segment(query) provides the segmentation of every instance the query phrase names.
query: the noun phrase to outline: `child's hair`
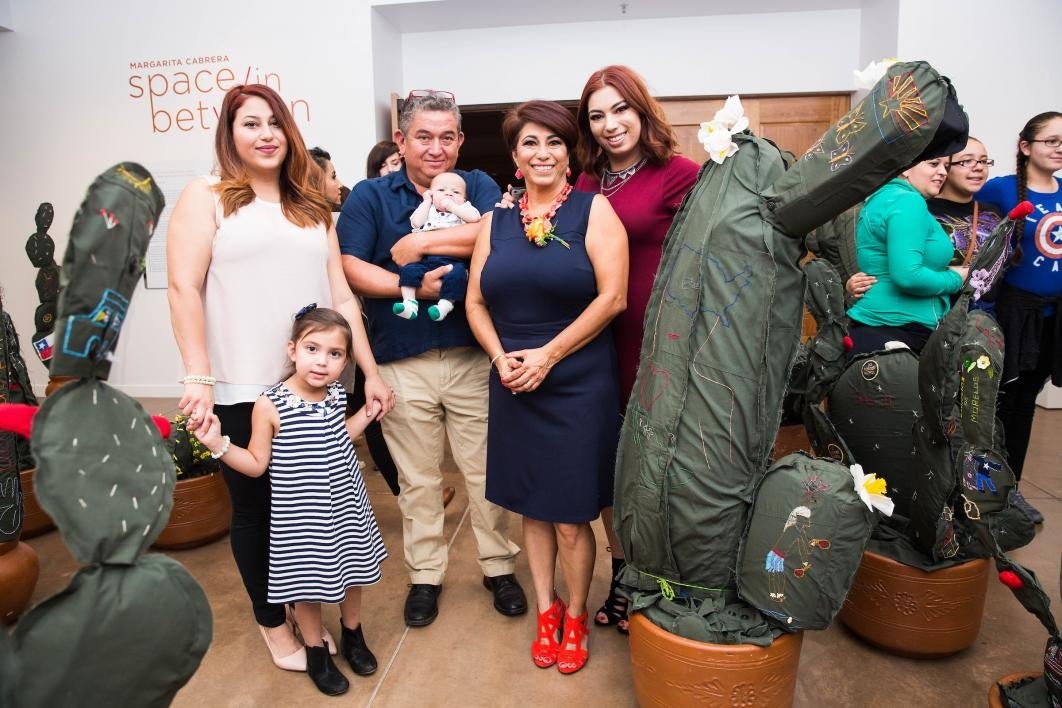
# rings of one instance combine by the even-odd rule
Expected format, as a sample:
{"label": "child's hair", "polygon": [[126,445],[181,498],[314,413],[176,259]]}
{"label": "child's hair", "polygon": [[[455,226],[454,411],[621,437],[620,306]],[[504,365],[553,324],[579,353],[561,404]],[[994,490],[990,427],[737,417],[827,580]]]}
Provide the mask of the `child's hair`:
{"label": "child's hair", "polygon": [[[1027,170],[1029,158],[1021,151],[1021,143],[1033,141],[1037,133],[1052,119],[1062,117],[1062,113],[1051,111],[1036,115],[1030,119],[1019,134],[1017,146],[1016,167],[1017,199],[1019,203],[1027,199]],[[1012,265],[1018,264],[1022,258],[1022,241],[1025,229],[1025,218],[1017,220],[1014,226],[1013,239],[1016,246],[1011,261]]]}
{"label": "child's hair", "polygon": [[302,311],[295,316],[290,340],[296,343],[309,334],[336,328],[341,330],[344,336],[346,346],[347,360],[353,360],[353,350],[352,333],[348,322],[341,314],[332,309],[313,306]]}

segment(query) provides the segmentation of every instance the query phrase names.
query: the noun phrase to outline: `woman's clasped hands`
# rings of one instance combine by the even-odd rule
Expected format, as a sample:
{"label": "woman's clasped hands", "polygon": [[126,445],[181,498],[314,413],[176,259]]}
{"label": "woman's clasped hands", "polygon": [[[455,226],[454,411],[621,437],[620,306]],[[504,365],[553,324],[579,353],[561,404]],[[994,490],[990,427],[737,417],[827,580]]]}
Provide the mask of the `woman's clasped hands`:
{"label": "woman's clasped hands", "polygon": [[497,360],[497,367],[502,384],[514,394],[532,392],[540,386],[548,374],[554,363],[551,355],[543,348],[537,348],[508,352]]}

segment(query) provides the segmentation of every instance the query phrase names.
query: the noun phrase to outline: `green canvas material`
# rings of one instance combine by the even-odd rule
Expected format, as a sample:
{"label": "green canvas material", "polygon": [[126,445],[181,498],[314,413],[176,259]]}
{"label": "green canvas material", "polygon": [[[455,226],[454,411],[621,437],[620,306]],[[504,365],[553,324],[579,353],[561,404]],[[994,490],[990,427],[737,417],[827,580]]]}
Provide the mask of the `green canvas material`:
{"label": "green canvas material", "polygon": [[109,708],[116,706],[167,706],[196,670],[212,639],[212,615],[203,590],[179,563],[162,554],[149,554],[132,567],[93,565],[80,569],[66,589],[40,603],[17,623],[14,634],[19,665],[16,705],[26,708],[69,706]]}
{"label": "green canvas material", "polygon": [[[824,259],[834,267],[841,279],[842,285],[853,275],[860,270],[855,245],[855,232],[859,214],[863,203],[859,203],[831,220],[819,226],[809,233],[805,242],[808,249],[820,259]],[[842,291],[847,307],[853,304],[852,296],[842,287]]]}
{"label": "green canvas material", "polygon": [[173,504],[172,493],[176,478],[174,463],[154,423],[137,401],[97,379],[84,379],[66,384],[46,399],[35,418],[32,442],[39,463],[35,486],[41,507],[55,520],[72,552],[83,563],[133,564],[165,527]]}
{"label": "green canvas material", "polygon": [[844,348],[844,338],[847,333],[848,319],[845,312],[844,293],[844,280],[826,259],[814,258],[803,266],[807,280],[805,295],[805,304],[816,322],[816,334],[800,346],[801,352],[791,374],[789,388],[791,394],[799,395],[806,404],[819,404],[847,365],[847,355]]}
{"label": "green canvas material", "polygon": [[737,582],[741,598],[781,624],[788,631],[827,628],[840,609],[861,562],[864,549],[874,524],[874,514],[858,496],[849,467],[829,459],[811,457],[803,453],[792,453],[773,464],[760,483],[739,551]]}
{"label": "green canvas material", "polygon": [[950,81],[924,62],[895,63],[864,98],[826,132],[784,176],[766,190],[764,194],[780,226],[795,234],[805,234],[859,203],[880,186],[921,158],[944,119],[949,99],[954,103],[955,93]]}
{"label": "green canvas material", "polygon": [[59,298],[53,358],[49,372],[55,376],[65,376],[107,378],[111,366],[108,354],[112,352],[127,311],[130,298],[145,268],[144,259],[148,243],[164,205],[164,197],[148,172],[136,163],[122,163],[102,173],[91,186],[74,219],[69,242],[63,260],[62,277],[65,282]]}
{"label": "green canvas material", "polygon": [[757,611],[738,604],[735,573],[738,546],[750,512],[754,491],[767,469],[800,336],[804,279],[798,264],[806,232],[852,206],[913,161],[932,142],[947,100],[955,97],[949,83],[923,62],[895,65],[861,105],[832,128],[786,173],[776,147],[751,135],[733,136],[740,150],[719,165],[707,163],[671,225],[646,315],[639,371],[623,424],[617,461],[615,521],[629,566],[620,580],[628,585],[634,608],[665,629],[708,642],[764,642],[778,630]]}

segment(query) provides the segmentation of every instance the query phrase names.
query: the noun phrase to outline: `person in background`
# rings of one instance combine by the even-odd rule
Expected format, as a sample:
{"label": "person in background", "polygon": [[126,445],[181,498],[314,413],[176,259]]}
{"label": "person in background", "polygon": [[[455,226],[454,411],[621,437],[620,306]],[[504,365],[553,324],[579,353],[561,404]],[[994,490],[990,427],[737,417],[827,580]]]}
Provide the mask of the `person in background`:
{"label": "person in background", "polygon": [[[995,301],[995,313],[1005,339],[1004,372],[1000,389],[998,414],[1003,426],[1008,459],[1016,477],[1020,482],[1028,447],[1038,394],[1049,379],[1055,386],[1062,385],[1062,336],[1059,331],[1062,318],[1058,312],[1062,299],[1062,180],[1054,175],[1062,168],[1062,112],[1051,111],[1036,115],[1027,122],[1017,138],[1016,174],[990,179],[976,195],[977,200],[993,204],[1006,214],[1019,202],[1029,200],[1035,209],[1026,219],[1016,224],[1014,234],[1015,253]],[[1043,515],[1024,498],[1019,487],[1012,501],[1035,523],[1043,523]]]}
{"label": "person in background", "polygon": [[[384,379],[397,390],[399,402],[383,429],[402,483],[398,502],[404,519],[403,536],[405,562],[411,584],[403,612],[408,627],[428,626],[438,615],[438,600],[448,561],[441,490],[444,446],[448,439],[453,457],[466,482],[471,523],[477,542],[484,586],[492,592],[495,610],[507,617],[527,613],[526,597],[513,573],[519,547],[508,539],[508,512],[485,499],[485,479],[489,361],[473,336],[460,303],[443,321],[398,319],[392,312],[392,302],[400,296],[398,268],[433,254],[469,259],[479,225],[466,224],[433,231],[411,233],[410,219],[436,174],[454,170],[462,140],[460,112],[452,94],[438,91],[413,91],[404,102],[395,136],[405,162],[397,172],[357,183],[346,201],[338,222],[346,279],[365,300],[370,334]],[[483,214],[501,198],[498,187],[484,172],[456,170],[465,182],[469,201]],[[447,265],[428,271],[416,293],[418,301],[437,300]]]}
{"label": "person in background", "polygon": [[[336,310],[346,318],[353,334],[353,356],[366,374],[367,408],[383,415],[394,406],[394,392],[381,378],[367,340],[359,306],[345,280],[329,203],[313,183],[315,167],[286,103],[273,89],[255,84],[230,88],[223,99],[215,141],[218,174],[194,179],[182,192],[167,228],[168,294],[173,330],[187,375],[179,408],[189,419],[187,426],[193,433],[213,410],[234,444],[245,447],[250,439],[253,403],[264,390],[284,377],[284,359],[276,355],[289,339],[291,314],[311,301]],[[287,623],[285,605],[267,600],[270,503],[270,473],[251,479],[221,463],[222,473],[232,502],[231,547],[261,633],[276,665],[286,670],[306,671],[306,653]]]}
{"label": "person in background", "polygon": [[[575,183],[576,190],[600,193],[608,199],[628,234],[629,276],[626,308],[613,322],[619,365],[621,405],[624,409],[633,388],[639,362],[645,312],[662,254],[664,238],[683,199],[694,183],[700,166],[677,153],[677,139],[660,105],[650,94],[644,82],[630,67],[610,65],[591,74],[583,88],[577,112],[578,152],[583,171]],[[623,551],[613,526],[612,507],[601,511],[612,560],[612,580],[608,597],[594,617],[598,625],[616,625],[621,633],[627,634],[627,600],[616,592],[616,578],[624,566]]]}
{"label": "person in background", "polygon": [[[499,208],[485,218],[473,255],[466,307],[470,327],[498,370],[490,379],[487,467],[487,499],[523,516],[524,542],[533,579],[538,616],[538,634],[530,649],[534,663],[542,669],[556,664],[562,674],[578,672],[589,658],[586,602],[594,568],[595,540],[590,522],[612,503],[615,458],[621,420],[614,343],[608,324],[625,308],[627,285],[627,248],[625,230],[605,197],[572,190],[567,178],[578,131],[569,111],[555,102],[530,101],[510,110],[502,125],[503,137],[528,188],[515,208]],[[568,591],[567,606],[555,590],[555,573],[559,558]]]}
{"label": "person in background", "polygon": [[888,341],[900,341],[916,353],[920,352],[931,334],[950,307],[949,296],[959,291],[968,269],[964,266],[949,266],[954,253],[954,245],[927,207],[926,200],[939,194],[947,176],[947,158],[932,158],[915,164],[884,185],[868,197],[859,215],[856,228],[856,254],[862,272],[876,279],[848,311],[850,322],[849,332],[853,345],[850,356],[881,350]]}
{"label": "person in background", "polygon": [[313,147],[308,152],[322,172],[320,189],[330,204],[333,212],[340,211],[344,196],[342,192],[344,185],[338,180],[331,156],[328,152],[319,147]]}
{"label": "person in background", "polygon": [[398,144],[390,140],[384,140],[375,144],[371,149],[367,157],[366,176],[369,179],[386,175],[401,170],[403,162]]}

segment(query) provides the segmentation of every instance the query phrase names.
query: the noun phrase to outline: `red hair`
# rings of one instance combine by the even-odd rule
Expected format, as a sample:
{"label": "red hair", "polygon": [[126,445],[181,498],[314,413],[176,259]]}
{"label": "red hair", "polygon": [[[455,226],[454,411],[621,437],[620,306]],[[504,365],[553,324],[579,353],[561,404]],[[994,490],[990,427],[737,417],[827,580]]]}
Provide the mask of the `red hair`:
{"label": "red hair", "polygon": [[577,121],[579,130],[578,151],[583,171],[600,178],[607,163],[607,154],[591,133],[588,113],[588,102],[591,94],[605,87],[613,87],[637,113],[641,121],[642,127],[639,145],[644,156],[653,164],[663,165],[676,154],[678,146],[677,138],[660,105],[650,94],[642,78],[630,68],[622,65],[611,65],[594,72],[587,81],[581,95],[577,113]]}
{"label": "red hair", "polygon": [[285,218],[299,227],[310,227],[321,223],[327,228],[331,226],[331,209],[313,172],[319,169],[311,158],[288,107],[274,90],[262,84],[236,85],[226,93],[221,107],[218,126],[215,136],[215,152],[221,179],[216,187],[225,217],[254,201],[255,196],[242,161],[236,151],[233,135],[233,126],[237,112],[249,97],[258,97],[267,103],[287,141],[287,150],[279,175],[281,206]]}

